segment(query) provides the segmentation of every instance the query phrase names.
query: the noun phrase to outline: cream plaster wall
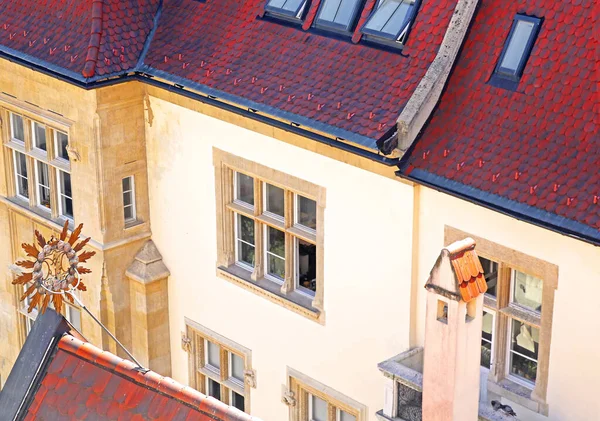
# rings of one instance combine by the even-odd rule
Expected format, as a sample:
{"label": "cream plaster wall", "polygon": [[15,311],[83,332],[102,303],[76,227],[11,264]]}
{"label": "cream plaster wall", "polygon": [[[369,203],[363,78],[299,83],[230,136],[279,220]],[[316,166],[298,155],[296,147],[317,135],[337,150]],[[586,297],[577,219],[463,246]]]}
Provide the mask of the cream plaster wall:
{"label": "cream plaster wall", "polygon": [[[412,190],[409,186],[203,115],[152,97],[151,106],[154,118],[151,126],[147,125],[148,177],[153,239],[171,273],[169,281],[169,306],[171,333],[173,378],[184,383],[188,382],[187,357],[180,345],[180,332],[184,330],[185,316],[252,350],[253,367],[257,373],[258,387],[251,392],[251,413],[267,421],[288,420],[288,409],[281,401],[281,385],[286,383],[286,366],[292,367],[368,406],[369,420],[375,420],[374,413],[383,406],[384,378],[376,367],[378,363],[408,347],[409,331],[412,224]],[[325,231],[325,327],[217,277],[215,273],[216,249],[216,220],[214,174],[212,151],[213,146],[326,188]]]}
{"label": "cream plaster wall", "polygon": [[513,405],[521,421],[595,420],[600,419],[600,404],[596,394],[600,387],[600,363],[598,359],[598,349],[600,345],[600,318],[598,314],[598,299],[600,295],[600,248],[570,238],[517,220],[424,187],[421,187],[418,220],[419,241],[418,258],[417,342],[423,344],[426,290],[422,289],[443,245],[445,224],[556,265],[559,269],[558,286],[555,297],[548,386],[549,417],[542,416]]}

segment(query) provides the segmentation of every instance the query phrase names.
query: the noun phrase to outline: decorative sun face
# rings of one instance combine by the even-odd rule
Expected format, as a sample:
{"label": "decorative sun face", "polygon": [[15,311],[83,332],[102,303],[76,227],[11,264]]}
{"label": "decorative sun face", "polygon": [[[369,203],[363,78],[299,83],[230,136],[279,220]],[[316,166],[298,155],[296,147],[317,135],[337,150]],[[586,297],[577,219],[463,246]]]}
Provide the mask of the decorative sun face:
{"label": "decorative sun face", "polygon": [[64,296],[73,304],[74,301],[70,293],[64,292],[76,290],[86,291],[86,286],[81,282],[80,275],[90,273],[92,271],[80,265],[96,254],[94,251],[81,251],[91,238],[84,239],[78,242],[83,225],[82,223],[73,231],[67,241],[68,227],[68,222],[66,222],[58,240],[53,236],[47,241],[36,229],[35,234],[39,248],[34,245],[23,243],[22,247],[29,257],[35,260],[20,260],[15,264],[25,269],[31,269],[31,272],[22,273],[11,283],[24,285],[32,283],[19,300],[23,301],[31,295],[28,313],[37,305],[43,313],[51,302],[57,312],[61,312]]}

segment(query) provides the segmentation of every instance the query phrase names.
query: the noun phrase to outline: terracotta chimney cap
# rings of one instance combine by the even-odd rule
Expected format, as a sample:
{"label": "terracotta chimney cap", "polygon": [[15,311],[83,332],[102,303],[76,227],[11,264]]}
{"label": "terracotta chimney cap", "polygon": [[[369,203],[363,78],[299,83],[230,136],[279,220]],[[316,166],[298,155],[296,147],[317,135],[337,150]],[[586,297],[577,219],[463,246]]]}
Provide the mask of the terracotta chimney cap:
{"label": "terracotta chimney cap", "polygon": [[[442,251],[435,265],[424,288],[455,300],[468,302],[487,291],[487,284],[484,277],[484,270],[482,266],[475,250],[476,242],[471,238],[465,238],[465,239],[455,242],[445,247]],[[447,281],[449,275],[445,275],[450,270],[452,274],[452,281]]]}

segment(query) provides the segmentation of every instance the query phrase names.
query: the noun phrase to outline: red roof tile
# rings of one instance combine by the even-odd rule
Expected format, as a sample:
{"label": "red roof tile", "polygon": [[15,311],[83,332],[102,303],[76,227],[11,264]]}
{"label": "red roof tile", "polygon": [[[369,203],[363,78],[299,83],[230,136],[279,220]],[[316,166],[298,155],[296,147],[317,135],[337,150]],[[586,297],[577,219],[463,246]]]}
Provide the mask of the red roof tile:
{"label": "red roof tile", "polygon": [[106,420],[150,420],[223,421],[251,421],[257,419],[204,395],[169,378],[163,377],[152,371],[144,372],[138,371],[135,364],[80,340],[70,335],[65,335],[61,339],[26,413],[25,420],[79,420],[92,418],[99,421]]}
{"label": "red roof tile", "polygon": [[147,37],[153,25],[153,19],[159,5],[159,0],[35,0],[13,0],[0,3],[0,45],[66,70],[88,77],[102,76],[135,68]]}
{"label": "red roof tile", "polygon": [[[600,173],[597,166],[600,161],[600,118],[599,71],[594,71],[598,58],[598,35],[593,33],[598,27],[598,12],[594,13],[594,0],[584,0],[568,2],[522,1],[508,3],[482,2],[437,110],[407,160],[403,172],[423,181],[425,172],[442,178],[434,180],[451,181],[478,191],[463,190],[465,195],[477,195],[485,202],[492,195],[510,200],[506,207],[527,205],[533,207],[532,218],[546,218],[546,212],[555,215],[552,220],[559,226],[570,227],[600,238]],[[543,18],[539,34],[516,91],[498,88],[488,84],[517,12]]]}
{"label": "red roof tile", "polygon": [[[298,116],[314,124],[312,128],[331,133],[330,128],[339,129],[339,135],[357,135],[365,145],[375,148],[374,142],[394,127],[397,118],[437,53],[457,0],[422,2],[406,46],[402,52],[385,50],[365,45],[357,29],[347,38],[315,32],[310,26],[320,2],[312,1],[304,26],[289,25],[261,17],[267,0],[209,0],[205,2],[190,0],[165,1],[147,55],[141,57],[159,5],[159,0],[44,0],[16,0],[0,3],[0,45],[12,49],[6,53],[26,54],[25,60],[35,59],[95,80],[124,72],[137,70],[163,77],[178,78],[178,83],[185,86],[191,83],[251,102],[267,114],[273,110],[284,113],[292,121]],[[368,0],[360,14],[358,28],[364,23],[376,0]],[[136,65],[143,59],[143,66]]]}

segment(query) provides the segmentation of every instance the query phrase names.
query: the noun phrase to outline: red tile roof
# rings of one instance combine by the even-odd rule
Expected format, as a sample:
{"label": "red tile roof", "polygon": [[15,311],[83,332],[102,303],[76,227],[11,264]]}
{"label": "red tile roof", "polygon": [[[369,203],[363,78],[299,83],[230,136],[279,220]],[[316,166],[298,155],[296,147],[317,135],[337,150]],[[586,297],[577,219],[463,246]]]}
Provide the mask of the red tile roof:
{"label": "red tile roof", "polygon": [[68,335],[64,335],[60,341],[27,411],[24,420],[29,421],[38,420],[55,421],[93,419],[98,421],[119,420],[137,421],[150,420],[221,421],[246,421],[259,420],[216,400],[151,371],[145,372],[138,371],[135,364]]}
{"label": "red tile roof", "polygon": [[[53,65],[58,72],[65,69],[86,82],[137,70],[204,91],[232,102],[255,108],[266,113],[375,148],[375,141],[394,128],[397,118],[436,55],[458,0],[426,1],[422,3],[406,46],[402,52],[385,50],[365,45],[358,30],[347,38],[315,32],[310,26],[320,2],[312,1],[303,27],[286,24],[262,17],[266,0],[209,0],[202,2],[191,0],[165,1],[158,11],[159,0],[70,0],[17,0],[0,3],[0,50],[11,56],[19,55],[25,61],[37,60],[42,66]],[[359,18],[358,29],[365,21],[377,0],[367,0]],[[155,34],[151,33],[155,16],[158,22]],[[147,39],[151,40],[146,55],[144,48]]]}
{"label": "red tile roof", "polygon": [[[337,37],[327,36],[269,20],[257,18],[263,11],[267,0],[251,0],[241,2],[237,0],[210,0],[203,4],[188,0],[166,2],[155,34],[144,62],[148,66],[199,84],[267,106],[373,139],[378,139],[393,127],[404,106],[436,55],[456,4],[456,0],[442,0],[434,2],[423,2],[404,52],[385,51]],[[313,2],[307,16],[313,16],[320,2]],[[375,0],[368,0],[365,9],[373,9]],[[366,19],[367,10],[362,13],[362,20]]]}
{"label": "red tile roof", "polygon": [[[418,181],[423,181],[525,215],[536,221],[600,241],[600,106],[598,59],[598,9],[593,0],[576,0],[565,2],[551,2],[540,0],[513,2],[482,2],[439,105],[430,122],[407,159],[403,172]],[[543,18],[539,34],[516,92],[488,85],[516,13],[532,15]]]}
{"label": "red tile roof", "polygon": [[132,69],[136,66],[148,35],[153,26],[153,20],[160,0],[12,0],[0,2],[0,44],[8,49],[8,53],[18,52],[22,59],[38,59],[56,67],[86,78],[99,77]]}

